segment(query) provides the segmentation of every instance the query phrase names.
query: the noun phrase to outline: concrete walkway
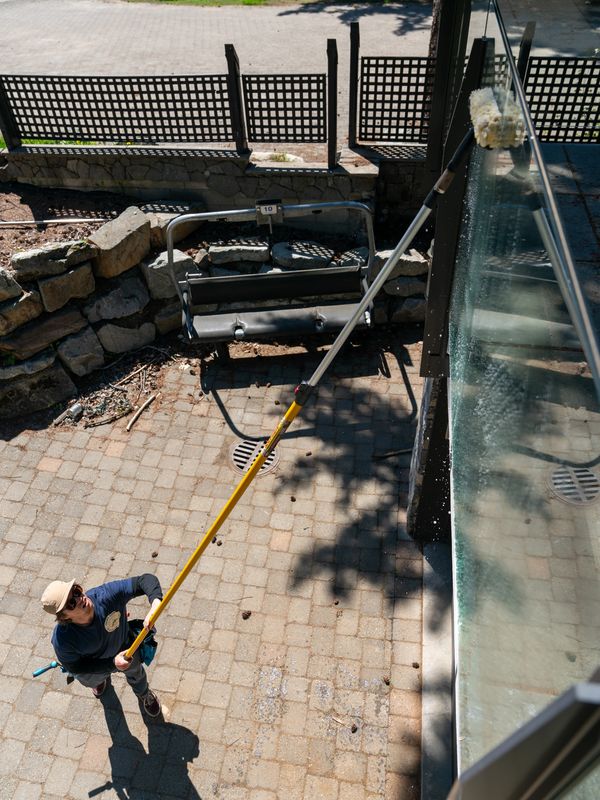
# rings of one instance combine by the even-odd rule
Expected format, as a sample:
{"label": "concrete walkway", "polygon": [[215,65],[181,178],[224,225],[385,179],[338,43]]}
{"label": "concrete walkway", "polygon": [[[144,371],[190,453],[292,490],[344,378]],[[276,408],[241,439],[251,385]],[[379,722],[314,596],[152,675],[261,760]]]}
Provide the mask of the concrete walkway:
{"label": "concrete walkway", "polygon": [[0,441],[0,720],[1,799],[192,798],[231,800],[413,800],[419,796],[422,554],[405,533],[406,458],[373,456],[409,446],[414,435],[420,345],[395,340],[353,349],[342,356],[279,448],[280,463],[272,473],[257,478],[222,529],[221,546],[211,545],[159,622],[160,649],[148,673],[166,708],[165,721],[145,724],[130,689],[118,675],[102,702],[55,670],[33,680],[30,673],[54,657],[49,640],[52,622],[38,601],[49,580],[74,577],[86,587],[133,574],[153,571],[168,588],[239,479],[230,463],[230,448],[242,438],[269,434],[291,399],[294,386],[314,370],[318,355],[304,353],[233,359],[230,367],[207,373],[212,392],[201,396],[196,361],[174,360],[163,367],[161,397],[127,434],[126,418],[99,428],[68,427],[29,429]]}
{"label": "concrete walkway", "polygon": [[89,0],[0,0],[0,44],[7,72],[36,74],[123,75],[206,74],[226,71],[224,43],[233,43],[239,56],[242,71],[249,73],[272,72],[325,72],[327,38],[336,38],[340,55],[340,75],[347,75],[347,55],[349,51],[349,23],[360,20],[361,46],[366,55],[427,55],[430,24],[430,3],[418,2],[394,5],[372,5],[356,8],[325,4],[316,11],[309,6],[290,5],[261,7],[231,6],[214,7],[180,6]]}
{"label": "concrete walkway", "polygon": [[[371,3],[341,5],[336,3],[258,7],[232,6],[212,7],[178,6],[122,2],[118,0],[0,0],[0,49],[3,54],[3,70],[11,74],[124,75],[200,74],[225,71],[224,42],[235,44],[242,70],[248,73],[318,71],[326,70],[326,38],[337,38],[339,54],[340,91],[346,91],[350,21],[360,21],[361,52],[366,55],[427,56],[431,23],[431,3],[424,0],[385,4]],[[537,19],[534,53],[538,55],[591,55],[600,45],[600,10],[580,0],[546,0],[542,15],[537,0],[502,0],[500,6],[510,34],[516,44],[528,20]],[[478,36],[484,32],[487,2],[478,2],[473,10],[473,26]]]}

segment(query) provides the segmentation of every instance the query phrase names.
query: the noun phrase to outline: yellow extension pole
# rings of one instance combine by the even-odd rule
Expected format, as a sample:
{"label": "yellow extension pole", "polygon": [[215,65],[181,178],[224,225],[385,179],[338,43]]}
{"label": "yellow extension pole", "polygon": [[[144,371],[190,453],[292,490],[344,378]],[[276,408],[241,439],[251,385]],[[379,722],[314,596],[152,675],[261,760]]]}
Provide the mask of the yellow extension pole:
{"label": "yellow extension pole", "polygon": [[[436,197],[443,193],[452,181],[456,167],[468,151],[473,141],[473,132],[472,127],[461,143],[448,167],[430,192],[416,216],[387,260],[315,371],[308,381],[299,385],[296,390],[299,401],[294,400],[261,452],[243,477],[211,526],[151,617],[149,623],[151,628],[174,595],[247,488],[281,438],[300,411],[305,400],[316,386],[354,329],[358,321],[369,307],[396,265],[432,211]],[[125,657],[130,659],[142,643],[148,632],[144,627],[133,643],[125,653]],[[172,220],[168,226],[173,225],[176,220]]]}
{"label": "yellow extension pole", "polygon": [[[185,565],[150,618],[149,625],[151,629],[156,621],[177,591],[206,548],[227,518],[268,457],[303,406],[293,401],[273,433],[264,446],[229,498]],[[125,658],[130,659],[142,643],[149,631],[144,627],[125,654]]]}

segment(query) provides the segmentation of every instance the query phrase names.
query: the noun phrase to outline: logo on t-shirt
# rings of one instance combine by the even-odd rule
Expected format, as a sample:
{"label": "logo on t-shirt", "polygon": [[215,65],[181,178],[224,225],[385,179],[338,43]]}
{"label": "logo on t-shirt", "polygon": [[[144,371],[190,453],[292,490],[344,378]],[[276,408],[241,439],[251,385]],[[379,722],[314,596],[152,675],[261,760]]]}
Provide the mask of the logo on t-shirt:
{"label": "logo on t-shirt", "polygon": [[106,617],[104,625],[105,628],[109,633],[115,631],[119,627],[121,612],[117,611],[113,611]]}

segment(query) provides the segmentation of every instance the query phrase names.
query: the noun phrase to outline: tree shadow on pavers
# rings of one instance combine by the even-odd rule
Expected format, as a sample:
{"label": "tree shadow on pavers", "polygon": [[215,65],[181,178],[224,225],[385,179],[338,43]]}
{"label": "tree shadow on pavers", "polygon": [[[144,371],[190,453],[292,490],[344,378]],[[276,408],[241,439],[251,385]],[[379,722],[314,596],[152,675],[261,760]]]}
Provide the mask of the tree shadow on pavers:
{"label": "tree shadow on pavers", "polygon": [[[256,396],[257,404],[263,402],[266,397],[272,396],[274,404],[281,406],[282,414],[294,398],[294,388],[303,381],[309,379],[325,355],[326,349],[316,349],[332,342],[320,340],[295,343],[294,351],[282,354],[258,355],[221,360],[212,356],[201,360],[200,371],[200,389],[215,401],[227,425],[234,435],[242,439],[259,441],[272,432],[265,430],[259,435],[251,435],[239,429],[220,392],[224,390],[251,388]],[[392,355],[398,362],[411,406],[411,418],[417,414],[417,404],[406,369],[411,363],[407,349],[402,345],[420,341],[421,335],[417,329],[403,329],[400,337],[395,330],[391,336],[389,331],[376,331],[346,343],[322,380],[322,386],[339,380],[381,375],[389,379],[391,373],[387,358]],[[300,438],[310,435],[310,430],[292,430],[286,434],[286,438]],[[309,402],[318,406],[320,389],[318,388]],[[288,393],[281,394],[273,387],[288,386]]]}
{"label": "tree shadow on pavers", "polygon": [[[218,359],[202,363],[200,384],[203,392],[215,401],[227,425],[234,434],[240,438],[255,440],[263,439],[264,435],[250,435],[239,430],[234,419],[235,409],[232,415],[227,408],[227,403],[220,393],[221,390],[231,391],[253,387],[259,390],[256,394],[257,409],[265,398],[272,396],[274,404],[281,406],[282,414],[294,398],[294,388],[304,380],[308,379],[320,361],[323,354],[316,354],[310,351],[306,352],[271,356],[267,358],[259,357],[238,358],[223,362]],[[352,378],[357,376],[357,367],[350,362],[346,364],[345,377]],[[377,368],[375,360],[366,370],[367,374],[377,375]],[[307,433],[292,430],[287,436],[294,438]],[[287,387],[285,394],[271,387]]]}
{"label": "tree shadow on pavers", "polygon": [[[283,477],[276,491],[280,493],[312,484],[320,473],[336,475],[336,509],[354,509],[353,516],[341,529],[334,540],[326,541],[333,522],[322,523],[316,513],[315,534],[320,543],[298,556],[293,569],[292,587],[297,587],[304,581],[319,575],[329,575],[329,590],[333,599],[351,596],[359,580],[383,587],[386,599],[390,606],[403,599],[412,599],[420,592],[421,576],[418,565],[404,567],[401,578],[396,575],[397,542],[408,539],[404,526],[398,522],[398,511],[405,503],[408,486],[408,460],[401,451],[412,448],[416,425],[413,393],[405,388],[401,395],[384,397],[369,388],[336,383],[319,397],[322,402],[306,409],[306,420],[314,426],[312,435],[322,441],[323,447],[298,459],[292,474]],[[355,500],[364,491],[367,503],[356,507]],[[404,373],[408,388],[408,376]]]}
{"label": "tree shadow on pavers", "polygon": [[419,3],[418,0],[400,5],[381,2],[363,2],[350,5],[344,0],[337,1],[316,0],[312,2],[307,2],[279,12],[279,16],[286,16],[311,13],[325,13],[336,16],[340,22],[349,25],[353,22],[359,22],[370,17],[380,18],[382,22],[397,21],[395,32],[398,36],[414,31],[421,31],[429,33],[431,26],[431,3],[427,2]]}
{"label": "tree shadow on pavers", "polygon": [[[280,446],[293,439],[311,438],[319,440],[320,446],[297,454],[288,472],[281,471],[274,491],[276,495],[312,486],[321,472],[335,476],[335,509],[353,508],[355,495],[363,491],[369,491],[365,506],[359,508],[334,540],[327,534],[334,526],[333,522],[322,523],[316,514],[315,536],[322,541],[315,549],[298,557],[293,572],[293,587],[319,574],[329,575],[331,596],[340,598],[350,595],[361,577],[374,585],[383,585],[389,605],[418,596],[421,584],[420,562],[405,567],[400,578],[396,576],[397,541],[408,540],[404,527],[398,524],[398,513],[408,489],[408,467],[416,426],[417,403],[408,372],[408,367],[414,367],[407,345],[418,340],[413,330],[395,329],[364,340],[359,347],[345,348],[334,362],[315,395],[302,411],[302,428],[287,433]],[[304,377],[310,377],[323,355],[302,353],[299,361],[295,356],[242,359],[211,366],[210,381],[202,384],[218,401],[231,430],[242,438],[246,438],[232,420],[239,412],[234,411],[230,417],[216,387],[243,389],[258,386],[257,398],[264,398],[269,386],[276,382],[294,387]],[[277,402],[283,414],[286,403]]]}
{"label": "tree shadow on pavers", "polygon": [[108,753],[112,777],[103,785],[89,791],[88,795],[91,799],[111,789],[120,800],[160,800],[164,798],[185,798],[189,800],[202,800],[190,779],[187,768],[199,755],[199,740],[196,734],[183,726],[166,722],[160,717],[155,720],[142,716],[148,730],[148,753],[139,739],[130,732],[120,701],[110,684],[101,699],[108,729],[112,740]]}
{"label": "tree shadow on pavers", "polygon": [[[317,510],[314,526],[314,543],[298,556],[293,566],[292,587],[296,588],[306,581],[321,576],[329,577],[328,589],[332,598],[349,598],[359,583],[381,586],[389,608],[420,598],[421,584],[420,561],[403,558],[403,542],[412,542],[398,513],[405,507],[408,485],[408,460],[398,451],[411,447],[416,425],[408,396],[404,394],[400,399],[380,396],[366,388],[343,385],[330,402],[306,411],[307,420],[314,423],[314,435],[323,442],[324,448],[298,460],[292,473],[283,476],[275,492],[280,493],[312,484],[319,473],[337,476],[336,509],[350,509],[352,518],[342,525],[333,539],[329,534],[335,523],[321,522]],[[475,552],[463,543],[463,557],[473,568],[473,582],[467,600],[468,613],[473,613],[485,583],[487,593],[516,613],[522,609],[523,596],[518,582],[498,560]],[[450,608],[446,595],[440,592],[439,605],[434,615],[438,625]],[[380,459],[378,451],[383,448],[399,455],[389,459]],[[355,500],[362,492],[367,494],[358,507]],[[397,568],[397,557],[402,559],[401,573]]]}

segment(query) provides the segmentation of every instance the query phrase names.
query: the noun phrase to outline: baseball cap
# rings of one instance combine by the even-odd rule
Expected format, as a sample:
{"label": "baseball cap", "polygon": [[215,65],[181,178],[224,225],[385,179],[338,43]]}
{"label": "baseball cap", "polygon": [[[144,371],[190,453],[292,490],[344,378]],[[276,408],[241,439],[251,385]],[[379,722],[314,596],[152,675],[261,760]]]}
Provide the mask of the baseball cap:
{"label": "baseball cap", "polygon": [[41,602],[44,609],[48,613],[56,615],[63,609],[68,599],[72,587],[76,579],[69,581],[54,581],[47,586],[41,598]]}

